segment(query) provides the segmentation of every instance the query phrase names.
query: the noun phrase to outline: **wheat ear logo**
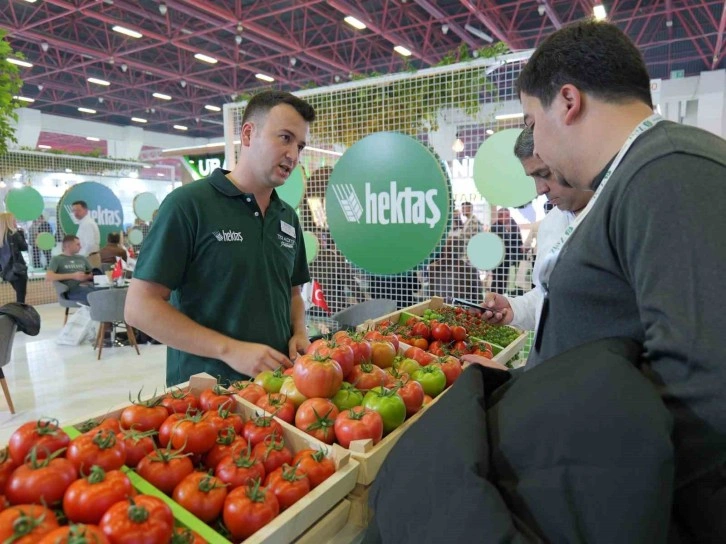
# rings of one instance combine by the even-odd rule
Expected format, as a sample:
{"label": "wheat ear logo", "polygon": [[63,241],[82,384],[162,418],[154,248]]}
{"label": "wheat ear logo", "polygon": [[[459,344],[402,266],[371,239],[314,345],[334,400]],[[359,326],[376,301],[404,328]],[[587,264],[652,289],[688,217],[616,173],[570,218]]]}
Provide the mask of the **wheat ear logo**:
{"label": "wheat ear logo", "polygon": [[359,223],[359,221],[363,213],[363,209],[360,201],[351,184],[346,185],[332,186],[333,190],[347,221]]}
{"label": "wheat ear logo", "polygon": [[223,235],[218,231],[214,231],[213,234],[216,239],[220,242],[222,242],[224,239]]}

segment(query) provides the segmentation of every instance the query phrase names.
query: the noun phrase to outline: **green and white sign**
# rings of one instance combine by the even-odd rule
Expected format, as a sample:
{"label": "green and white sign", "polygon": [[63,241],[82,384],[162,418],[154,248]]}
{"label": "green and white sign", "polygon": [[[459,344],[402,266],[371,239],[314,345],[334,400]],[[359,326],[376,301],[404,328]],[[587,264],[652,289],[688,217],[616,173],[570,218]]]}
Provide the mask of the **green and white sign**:
{"label": "green and white sign", "polygon": [[120,201],[110,188],[96,182],[84,182],[75,185],[65,192],[58,205],[58,213],[59,223],[63,232],[67,234],[77,234],[78,226],[72,212],[72,203],[81,200],[86,202],[91,216],[99,226],[101,241],[101,247],[105,245],[108,232],[123,232],[123,209]]}
{"label": "green and white sign", "polygon": [[225,157],[224,153],[219,153],[217,154],[198,155],[190,156],[184,156],[183,159],[189,170],[192,176],[196,180],[209,176],[215,169],[224,167]]}
{"label": "green and white sign", "polygon": [[331,235],[341,253],[358,267],[375,274],[393,274],[407,271],[424,261],[439,243],[447,225],[450,201],[450,185],[447,176],[435,156],[417,140],[399,133],[383,132],[367,136],[349,148],[337,162],[330,177],[326,193],[326,214]]}

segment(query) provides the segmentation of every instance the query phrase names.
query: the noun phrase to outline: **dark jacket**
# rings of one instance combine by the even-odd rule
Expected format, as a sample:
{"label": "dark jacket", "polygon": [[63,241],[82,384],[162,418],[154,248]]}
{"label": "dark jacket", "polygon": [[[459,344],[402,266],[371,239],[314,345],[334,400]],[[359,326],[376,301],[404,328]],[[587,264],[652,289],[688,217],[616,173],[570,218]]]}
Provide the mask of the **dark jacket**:
{"label": "dark jacket", "polygon": [[36,336],[40,332],[41,320],[40,316],[33,306],[21,303],[9,303],[0,307],[0,314],[8,316],[16,322],[18,330],[30,336]]}
{"label": "dark jacket", "polygon": [[[16,230],[15,232],[9,233],[4,241],[3,245],[0,249],[0,273],[3,279],[7,279],[6,276],[8,272],[12,267],[13,263],[26,264],[21,252],[27,250],[28,246],[24,234],[22,230]],[[27,276],[27,267],[25,274]]]}
{"label": "dark jacket", "polygon": [[667,541],[674,471],[671,438],[672,420],[652,385],[636,370],[642,347],[629,340],[608,339],[576,348],[512,379],[508,373],[474,365],[466,370],[452,388],[407,431],[389,454],[370,491],[369,502],[375,513],[363,542],[420,543],[459,542],[516,543],[655,543]]}

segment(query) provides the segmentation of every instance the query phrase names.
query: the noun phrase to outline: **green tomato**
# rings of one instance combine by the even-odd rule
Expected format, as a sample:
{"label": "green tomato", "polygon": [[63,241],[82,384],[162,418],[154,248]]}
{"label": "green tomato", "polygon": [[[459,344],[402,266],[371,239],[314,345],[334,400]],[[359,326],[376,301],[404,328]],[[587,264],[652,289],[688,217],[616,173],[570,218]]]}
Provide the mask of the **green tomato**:
{"label": "green tomato", "polygon": [[341,412],[347,410],[356,406],[360,406],[363,400],[363,393],[357,389],[351,384],[347,382],[343,382],[339,391],[333,396],[331,400]]}
{"label": "green tomato", "polygon": [[286,376],[285,376],[280,368],[274,371],[267,370],[260,372],[255,378],[253,382],[263,387],[267,393],[279,393]]}
{"label": "green tomato", "polygon": [[400,373],[407,373],[410,377],[415,372],[421,368],[419,363],[413,359],[409,358],[402,358],[399,362],[394,364],[395,369]]}
{"label": "green tomato", "polygon": [[445,389],[446,383],[446,376],[438,364],[431,364],[421,368],[413,373],[412,378],[415,381],[419,382],[422,386],[425,393],[433,398],[440,394]]}
{"label": "green tomato", "polygon": [[383,419],[384,433],[386,434],[398,427],[404,422],[406,415],[406,407],[402,398],[398,395],[396,391],[379,386],[374,388],[367,392],[363,400],[362,406],[375,411],[379,413]]}

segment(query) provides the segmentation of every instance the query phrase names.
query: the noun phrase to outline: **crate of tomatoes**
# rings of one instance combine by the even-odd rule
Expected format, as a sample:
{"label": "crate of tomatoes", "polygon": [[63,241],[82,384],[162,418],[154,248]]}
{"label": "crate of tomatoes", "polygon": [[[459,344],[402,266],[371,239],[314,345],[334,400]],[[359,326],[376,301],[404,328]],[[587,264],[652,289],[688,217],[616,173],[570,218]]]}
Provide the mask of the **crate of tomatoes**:
{"label": "crate of tomatoes", "polygon": [[368,485],[373,481],[386,456],[403,433],[414,424],[424,409],[436,401],[463,371],[462,363],[452,355],[439,357],[402,343],[396,335],[374,330],[357,332],[339,331],[330,338],[317,340],[311,344],[306,353],[296,359],[292,368],[262,372],[251,381],[235,383],[231,386],[248,406],[261,408],[287,426],[293,427],[326,445],[337,444],[347,449],[360,464],[358,483]]}
{"label": "crate of tomatoes", "polygon": [[[210,375],[197,375],[189,383],[144,401],[140,399],[98,417],[62,428],[53,420],[30,422],[17,429],[0,459],[0,488],[6,510],[0,513],[0,542],[39,542],[53,531],[82,535],[71,542],[135,542],[166,543],[291,542],[341,501],[355,485],[358,465],[342,447],[319,448],[319,443],[296,429],[284,428],[273,418],[262,416],[262,410],[252,409],[218,386]],[[67,542],[54,537],[46,542]]]}

